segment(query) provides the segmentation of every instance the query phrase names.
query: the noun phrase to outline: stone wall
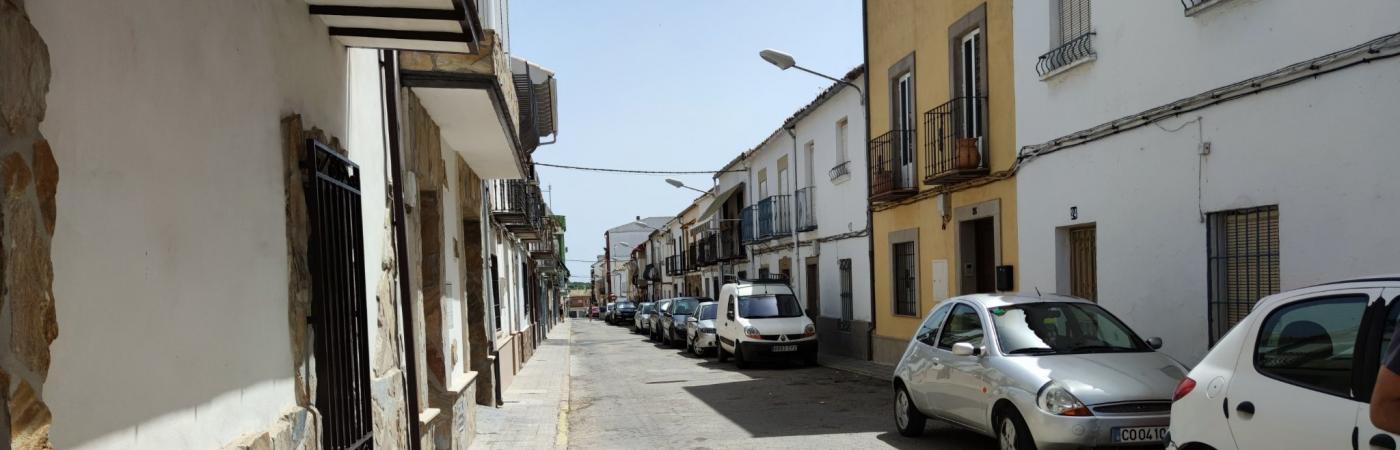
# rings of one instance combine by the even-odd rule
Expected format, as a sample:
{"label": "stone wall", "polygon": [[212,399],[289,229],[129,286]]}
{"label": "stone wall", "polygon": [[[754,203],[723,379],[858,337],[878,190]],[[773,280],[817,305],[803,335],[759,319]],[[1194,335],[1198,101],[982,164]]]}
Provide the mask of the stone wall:
{"label": "stone wall", "polygon": [[1,448],[50,449],[49,428],[53,418],[42,396],[50,360],[50,343],[59,336],[52,291],[53,275],[50,247],[56,218],[55,194],[59,178],[58,169],[48,142],[39,131],[39,125],[44,119],[50,72],[47,46],[31,24],[20,0],[0,0],[0,190],[0,284],[0,330],[8,330],[0,335],[0,418],[0,431],[11,437]]}

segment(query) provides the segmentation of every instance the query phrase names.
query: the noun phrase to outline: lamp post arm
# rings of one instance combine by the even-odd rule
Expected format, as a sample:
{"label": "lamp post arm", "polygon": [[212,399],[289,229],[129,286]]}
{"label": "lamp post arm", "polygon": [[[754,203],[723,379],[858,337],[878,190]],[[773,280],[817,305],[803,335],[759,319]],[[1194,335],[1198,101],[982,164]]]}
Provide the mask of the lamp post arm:
{"label": "lamp post arm", "polygon": [[835,78],[803,67],[799,65],[793,65],[793,67],[803,71],[832,81],[841,84],[851,87],[856,90],[860,97],[861,106],[865,104],[865,95],[861,88],[853,83],[840,79]]}

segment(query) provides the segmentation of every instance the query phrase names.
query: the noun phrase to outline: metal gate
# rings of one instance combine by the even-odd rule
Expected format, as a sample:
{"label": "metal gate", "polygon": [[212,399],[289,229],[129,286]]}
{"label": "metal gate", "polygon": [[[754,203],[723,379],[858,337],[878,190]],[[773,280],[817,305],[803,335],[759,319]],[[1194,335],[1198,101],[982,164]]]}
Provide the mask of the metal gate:
{"label": "metal gate", "polygon": [[306,156],[302,163],[310,176],[305,190],[311,228],[309,236],[309,262],[312,281],[312,321],[315,339],[315,362],[317,374],[317,407],[323,416],[323,447],[327,449],[369,449],[373,448],[368,352],[365,281],[359,169],[354,163],[313,139],[306,142]]}

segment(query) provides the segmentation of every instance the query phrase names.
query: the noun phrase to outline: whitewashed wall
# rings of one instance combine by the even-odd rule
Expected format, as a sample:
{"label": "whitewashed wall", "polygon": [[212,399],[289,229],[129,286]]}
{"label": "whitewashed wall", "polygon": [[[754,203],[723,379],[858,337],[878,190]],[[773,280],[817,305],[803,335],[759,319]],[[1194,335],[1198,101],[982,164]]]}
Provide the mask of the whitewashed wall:
{"label": "whitewashed wall", "polygon": [[288,269],[280,119],[298,112],[306,123],[345,139],[345,50],[332,43],[320,21],[308,16],[305,3],[285,1],[223,2],[211,1],[177,2],[149,0],[101,2],[59,0],[27,3],[27,11],[47,44],[52,67],[47,117],[41,128],[52,144],[62,177],[57,194],[57,224],[53,240],[54,290],[60,334],[52,347],[52,364],[43,394],[53,413],[52,438],[56,449],[218,448],[244,433],[265,430],[294,402],[288,317]]}
{"label": "whitewashed wall", "polygon": [[[1207,352],[1207,232],[1200,213],[1275,204],[1280,208],[1281,287],[1286,290],[1341,278],[1400,271],[1400,236],[1379,225],[1400,221],[1400,179],[1391,174],[1400,164],[1400,153],[1392,151],[1400,132],[1392,123],[1400,109],[1400,61],[1389,60],[1358,66],[1191,113],[1035,159],[1023,165],[1017,176],[1022,287],[1068,292],[1057,284],[1057,227],[1089,223],[1097,224],[1098,301],[1145,336],[1163,336],[1167,353],[1192,364]],[[1043,46],[1044,2],[1020,2],[1016,11],[1016,46],[1018,57],[1017,86],[1019,146],[1034,144],[1108,120],[1391,33],[1400,10],[1394,2],[1358,2],[1352,7],[1296,1],[1271,2],[1234,0],[1194,17],[1183,17],[1175,3],[1093,3],[1099,60],[1041,82],[1031,66]],[[1211,153],[1202,159],[1197,151],[1202,141],[1211,142]],[[1077,207],[1078,220],[1070,219],[1070,207]],[[1202,127],[1185,124],[1200,116]]]}

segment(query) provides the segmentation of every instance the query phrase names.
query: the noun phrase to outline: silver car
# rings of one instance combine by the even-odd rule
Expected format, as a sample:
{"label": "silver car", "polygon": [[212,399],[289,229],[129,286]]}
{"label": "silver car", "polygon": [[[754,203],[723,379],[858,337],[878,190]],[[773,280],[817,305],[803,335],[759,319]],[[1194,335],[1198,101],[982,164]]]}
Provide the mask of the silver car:
{"label": "silver car", "polygon": [[978,294],[947,299],[932,310],[916,333],[895,370],[895,421],[901,435],[920,436],[928,418],[949,422],[997,439],[1001,449],[1011,450],[1150,445],[1160,448],[1165,441],[1173,392],[1187,368],[1159,351],[1161,339],[1142,339],[1106,310],[1086,300],[1056,295],[996,295]]}
{"label": "silver car", "polygon": [[651,302],[644,302],[637,305],[636,313],[633,319],[633,324],[632,331],[635,333],[643,333],[648,331],[650,326],[650,319],[655,310],[655,303]]}
{"label": "silver car", "polygon": [[715,328],[715,320],[717,308],[717,302],[703,302],[698,305],[695,314],[686,319],[686,338],[687,350],[698,356],[703,356],[716,348],[717,344]]}
{"label": "silver car", "polygon": [[685,337],[687,319],[693,314],[700,303],[712,300],[706,298],[682,297],[673,299],[658,322],[660,328],[657,333],[661,336],[661,340],[665,345],[674,347],[682,344]]}

